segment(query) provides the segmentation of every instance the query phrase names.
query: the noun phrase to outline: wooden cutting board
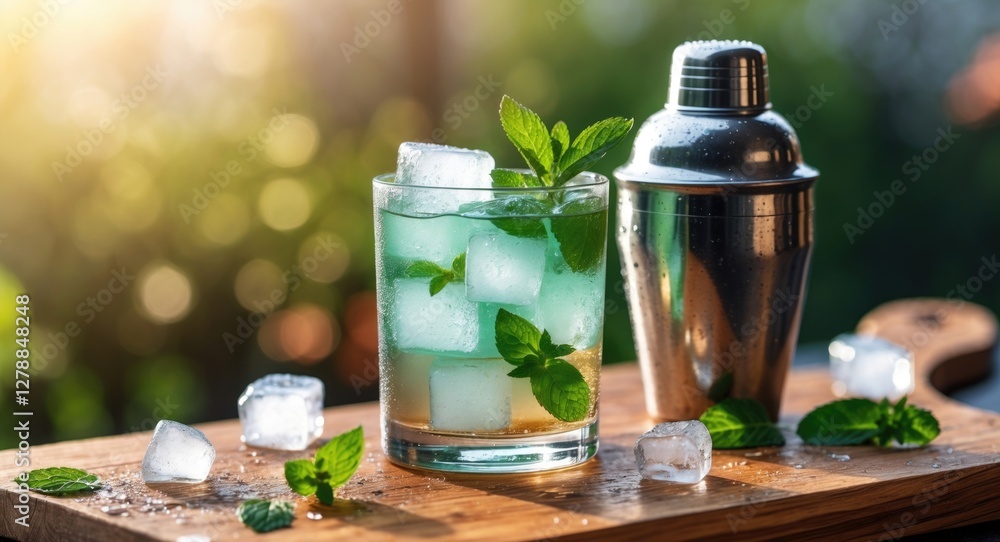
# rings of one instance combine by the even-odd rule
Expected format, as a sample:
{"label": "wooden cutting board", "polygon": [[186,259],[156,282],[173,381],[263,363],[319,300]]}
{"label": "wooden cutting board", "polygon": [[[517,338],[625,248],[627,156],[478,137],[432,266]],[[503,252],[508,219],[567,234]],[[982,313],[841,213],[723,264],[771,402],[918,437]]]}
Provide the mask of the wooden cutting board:
{"label": "wooden cutting board", "polygon": [[[1000,415],[963,406],[940,395],[929,383],[947,388],[982,378],[988,371],[998,329],[993,315],[979,306],[934,300],[897,301],[878,308],[862,320],[858,327],[907,345],[915,350],[919,384],[911,402],[932,409],[942,423],[942,435],[931,445],[922,449],[884,450],[871,447],[806,447],[792,434],[786,447],[714,452],[711,474],[696,486],[679,486],[641,480],[635,468],[631,444],[653,424],[644,413],[639,372],[634,363],[605,368],[601,404],[601,447],[597,458],[581,466],[557,472],[526,475],[456,475],[405,470],[389,463],[380,451],[377,404],[361,404],[326,410],[327,436],[363,423],[367,438],[367,455],[358,473],[338,495],[344,499],[331,508],[293,495],[283,482],[282,463],[307,454],[248,449],[240,445],[237,420],[200,425],[219,454],[207,483],[146,487],[138,477],[139,465],[150,436],[148,432],[40,446],[31,449],[32,467],[73,466],[97,473],[107,488],[90,495],[57,498],[31,494],[30,528],[14,524],[16,495],[10,482],[2,482],[2,535],[20,540],[87,541],[177,540],[186,535],[203,535],[185,540],[423,540],[441,538],[464,540],[581,539],[684,539],[714,537],[769,540],[826,537],[882,540],[1000,518]],[[297,499],[296,518],[293,527],[258,536],[238,523],[233,511],[240,502],[252,497]],[[792,426],[810,408],[833,399],[826,370],[799,370],[792,373],[785,393],[782,421]],[[17,474],[13,450],[0,452],[0,479],[9,480]]]}

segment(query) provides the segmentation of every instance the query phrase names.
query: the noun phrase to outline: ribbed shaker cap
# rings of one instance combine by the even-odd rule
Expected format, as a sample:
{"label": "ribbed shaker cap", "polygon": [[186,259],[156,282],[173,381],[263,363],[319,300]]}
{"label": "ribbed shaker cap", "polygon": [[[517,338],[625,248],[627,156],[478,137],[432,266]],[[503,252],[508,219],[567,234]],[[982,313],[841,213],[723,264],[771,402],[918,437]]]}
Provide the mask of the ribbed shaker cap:
{"label": "ribbed shaker cap", "polygon": [[729,114],[756,114],[771,109],[769,97],[767,58],[765,50],[760,45],[747,41],[721,40],[687,42],[675,48],[672,59],[668,104],[676,107],[679,111],[710,114],[714,112]]}

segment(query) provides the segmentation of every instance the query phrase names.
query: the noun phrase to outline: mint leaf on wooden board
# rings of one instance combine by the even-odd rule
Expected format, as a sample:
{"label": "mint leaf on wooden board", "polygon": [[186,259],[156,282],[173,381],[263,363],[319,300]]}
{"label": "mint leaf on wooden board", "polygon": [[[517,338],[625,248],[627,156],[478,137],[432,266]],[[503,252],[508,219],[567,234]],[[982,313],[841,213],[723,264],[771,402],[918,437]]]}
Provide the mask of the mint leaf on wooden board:
{"label": "mint leaf on wooden board", "polygon": [[844,399],[825,404],[808,413],[798,424],[797,433],[807,445],[854,445],[866,443],[881,433],[886,414],[879,404],[867,399]]}
{"label": "mint leaf on wooden board", "polygon": [[921,446],[928,444],[940,434],[940,424],[930,411],[909,405],[903,411],[897,426],[894,429],[894,438],[899,444]]}
{"label": "mint leaf on wooden board", "polygon": [[782,445],[786,442],[780,431],[770,419],[763,405],[756,400],[741,398],[727,398],[706,410],[699,419],[708,429],[712,437],[714,449],[730,449],[777,445]]}
{"label": "mint leaf on wooden board", "polygon": [[364,445],[363,428],[359,427],[336,436],[318,449],[313,460],[304,459],[285,462],[285,477],[290,487],[297,493],[304,496],[315,494],[322,503],[328,505],[333,503],[335,490],[347,483],[360,466]]}
{"label": "mint leaf on wooden board", "polygon": [[285,478],[292,490],[301,495],[308,496],[315,493],[319,483],[316,477],[316,470],[313,461],[306,459],[287,461],[284,466]]}
{"label": "mint leaf on wooden board", "polygon": [[364,445],[363,427],[359,426],[354,429],[336,436],[317,450],[314,461],[319,479],[334,489],[346,484],[360,466]]}
{"label": "mint leaf on wooden board", "polygon": [[259,534],[290,526],[294,518],[294,503],[290,501],[251,499],[241,504],[236,510],[236,514],[242,523]]}
{"label": "mint leaf on wooden board", "polygon": [[102,487],[100,480],[97,476],[80,469],[65,467],[51,467],[28,471],[26,481],[16,478],[12,481],[19,484],[25,483],[30,490],[45,494],[56,495],[63,495],[96,490]]}

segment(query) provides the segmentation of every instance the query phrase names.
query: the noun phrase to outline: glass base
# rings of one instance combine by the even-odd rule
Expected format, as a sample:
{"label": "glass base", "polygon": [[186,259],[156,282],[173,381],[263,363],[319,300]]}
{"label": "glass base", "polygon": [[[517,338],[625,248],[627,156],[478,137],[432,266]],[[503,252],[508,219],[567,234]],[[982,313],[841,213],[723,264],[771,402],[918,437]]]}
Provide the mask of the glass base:
{"label": "glass base", "polygon": [[562,432],[540,434],[524,436],[480,437],[445,435],[423,431],[391,422],[384,424],[383,439],[383,449],[387,457],[393,462],[403,466],[442,471],[473,473],[523,473],[559,469],[573,466],[584,462],[596,455],[598,448],[597,419],[588,425]]}

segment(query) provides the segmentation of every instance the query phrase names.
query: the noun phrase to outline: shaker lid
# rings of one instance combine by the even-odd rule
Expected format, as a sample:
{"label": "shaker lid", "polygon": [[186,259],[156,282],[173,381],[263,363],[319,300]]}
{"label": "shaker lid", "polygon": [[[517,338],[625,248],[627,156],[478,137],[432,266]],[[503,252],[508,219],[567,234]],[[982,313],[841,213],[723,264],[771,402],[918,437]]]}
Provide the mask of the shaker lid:
{"label": "shaker lid", "polygon": [[700,189],[715,185],[739,185],[746,188],[815,181],[819,173],[804,163],[797,134],[788,121],[771,108],[768,87],[767,56],[762,46],[746,41],[693,41],[678,46],[673,53],[669,95],[665,108],[648,118],[637,132],[629,161],[614,171],[619,181],[691,186]]}
{"label": "shaker lid", "polygon": [[709,113],[715,111],[731,114],[750,114],[762,112],[771,108],[769,97],[767,57],[763,47],[748,41],[698,41],[686,42],[675,49],[672,60],[668,103],[673,104],[678,110]]}

